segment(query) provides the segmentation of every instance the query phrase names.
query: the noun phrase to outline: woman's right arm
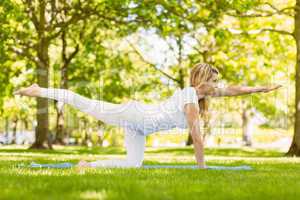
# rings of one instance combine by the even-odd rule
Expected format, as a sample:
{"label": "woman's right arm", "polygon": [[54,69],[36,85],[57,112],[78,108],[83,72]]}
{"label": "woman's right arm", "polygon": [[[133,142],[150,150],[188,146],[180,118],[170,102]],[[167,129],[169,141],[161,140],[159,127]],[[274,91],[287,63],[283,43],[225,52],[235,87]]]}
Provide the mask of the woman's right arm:
{"label": "woman's right arm", "polygon": [[255,87],[247,86],[229,86],[225,88],[215,88],[214,91],[211,96],[219,97],[222,96],[235,96],[248,94],[260,92],[269,92],[273,90],[277,89],[281,87],[281,85],[277,85],[275,86],[253,86]]}
{"label": "woman's right arm", "polygon": [[205,83],[198,87],[202,96],[211,96],[215,97],[228,96],[235,96],[248,94],[262,92],[266,93],[277,89],[283,86],[279,85],[271,86],[238,86],[234,85],[223,88],[216,87],[209,83]]}
{"label": "woman's right arm", "polygon": [[200,125],[199,116],[198,105],[194,103],[187,103],[189,104],[185,104],[184,110],[186,114],[187,121],[189,128],[189,135],[190,133],[192,138],[197,164],[200,168],[206,168],[206,167],[204,159],[204,146],[202,136],[200,130]]}

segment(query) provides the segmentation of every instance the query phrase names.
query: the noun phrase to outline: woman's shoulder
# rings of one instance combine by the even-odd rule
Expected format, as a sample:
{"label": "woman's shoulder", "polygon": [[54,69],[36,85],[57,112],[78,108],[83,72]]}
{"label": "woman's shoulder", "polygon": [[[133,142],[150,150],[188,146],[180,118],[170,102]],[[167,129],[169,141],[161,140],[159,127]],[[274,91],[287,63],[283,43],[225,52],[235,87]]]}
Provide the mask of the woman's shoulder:
{"label": "woman's shoulder", "polygon": [[191,97],[191,96],[193,97],[197,95],[195,88],[191,86],[187,86],[182,88],[177,88],[174,92],[172,96],[187,97]]}
{"label": "woman's shoulder", "polygon": [[196,94],[196,89],[194,87],[190,86],[187,86],[181,89],[181,90],[183,94],[187,94],[194,95]]}
{"label": "woman's shoulder", "polygon": [[198,104],[198,99],[196,91],[194,87],[190,86],[187,86],[179,90],[180,91],[178,97],[178,102],[179,108],[182,112],[183,111],[184,105],[188,103],[193,103]]}

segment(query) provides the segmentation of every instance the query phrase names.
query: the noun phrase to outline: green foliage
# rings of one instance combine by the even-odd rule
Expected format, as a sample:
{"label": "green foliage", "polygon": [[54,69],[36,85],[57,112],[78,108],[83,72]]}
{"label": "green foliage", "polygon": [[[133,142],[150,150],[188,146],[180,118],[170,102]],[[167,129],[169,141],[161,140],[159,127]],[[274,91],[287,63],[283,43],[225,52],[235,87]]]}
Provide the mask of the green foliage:
{"label": "green foliage", "polygon": [[[295,43],[293,38],[273,32],[251,33],[251,31],[266,28],[276,28],[288,31],[292,31],[293,20],[289,16],[277,14],[271,17],[233,17],[228,15],[243,15],[267,9],[267,13],[275,10],[264,4],[269,3],[279,8],[287,6],[278,1],[240,0],[196,1],[188,0],[180,1],[176,0],[168,1],[161,0],[153,1],[128,0],[116,1],[106,0],[102,1],[92,0],[90,1],[71,1],[65,4],[68,11],[67,15],[70,19],[74,15],[87,14],[65,28],[68,56],[78,45],[79,51],[71,61],[68,70],[68,83],[70,89],[88,97],[118,103],[132,99],[145,101],[149,103],[163,99],[172,94],[171,89],[183,86],[182,81],[186,86],[189,71],[196,62],[208,62],[216,66],[220,71],[221,77],[226,84],[249,85],[283,84],[290,91],[286,94],[287,89],[271,94],[259,94],[238,98],[222,107],[220,101],[212,104],[219,108],[234,112],[240,112],[242,107],[238,104],[243,100],[263,113],[269,118],[274,120],[272,124],[276,124],[280,117],[288,115],[287,111],[293,112],[294,106],[293,98],[294,92],[292,85],[294,78]],[[28,14],[28,6],[21,1],[1,0],[0,5],[0,106],[4,117],[14,113],[5,109],[4,102],[12,99],[12,90],[36,82],[36,63],[29,57],[36,57],[39,53],[36,47],[38,35],[33,22]],[[175,81],[164,75],[140,59],[132,52],[132,48],[124,40],[134,36],[141,30],[150,30],[166,41],[175,41],[176,44],[170,47],[170,52],[174,53],[175,64],[162,67]],[[50,86],[59,87],[61,79],[60,71],[62,64],[62,49],[61,33],[50,41],[49,51],[50,61]],[[77,113],[69,108],[70,115],[73,121],[78,117],[91,123],[96,127],[96,123],[88,117]],[[29,119],[34,119],[35,112],[24,112]],[[10,49],[26,50],[30,56],[19,53]],[[28,100],[29,109],[33,111],[34,100]],[[51,126],[54,127],[54,112],[52,108],[51,113]],[[49,37],[54,31],[49,28],[45,33]],[[287,1],[288,6],[294,5],[294,1]],[[187,50],[187,45],[192,46],[192,51]],[[196,44],[186,44],[193,40]],[[238,34],[231,30],[240,30]],[[179,45],[183,46],[179,54]],[[288,119],[292,120],[291,114]]]}

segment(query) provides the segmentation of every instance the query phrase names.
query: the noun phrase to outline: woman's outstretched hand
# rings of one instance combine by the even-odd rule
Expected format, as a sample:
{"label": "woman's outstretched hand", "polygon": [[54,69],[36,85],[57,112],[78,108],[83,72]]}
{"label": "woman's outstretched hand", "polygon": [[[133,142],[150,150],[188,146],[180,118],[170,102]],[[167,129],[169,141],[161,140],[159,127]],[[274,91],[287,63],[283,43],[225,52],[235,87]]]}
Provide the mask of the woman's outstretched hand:
{"label": "woman's outstretched hand", "polygon": [[263,92],[266,93],[277,89],[283,86],[281,85],[277,85],[273,86],[265,86],[259,87],[259,92]]}
{"label": "woman's outstretched hand", "polygon": [[14,92],[13,94],[15,95],[28,96],[32,97],[36,97],[40,95],[40,88],[38,84],[34,84],[26,88],[23,88]]}

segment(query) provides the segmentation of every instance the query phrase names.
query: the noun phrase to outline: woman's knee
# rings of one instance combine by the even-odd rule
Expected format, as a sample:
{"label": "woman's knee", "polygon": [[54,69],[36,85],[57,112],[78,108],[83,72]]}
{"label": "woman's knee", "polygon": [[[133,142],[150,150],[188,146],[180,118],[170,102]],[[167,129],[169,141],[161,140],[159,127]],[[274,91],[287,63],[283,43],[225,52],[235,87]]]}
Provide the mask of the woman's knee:
{"label": "woman's knee", "polygon": [[127,154],[126,159],[129,165],[133,167],[141,167],[143,163],[144,157],[144,149],[138,148],[134,149],[132,149],[128,151],[127,150]]}
{"label": "woman's knee", "polygon": [[143,162],[143,158],[136,158],[134,159],[128,159],[127,162],[128,160],[128,165],[132,167],[137,167],[138,168],[142,166]]}
{"label": "woman's knee", "polygon": [[145,141],[145,136],[141,135],[139,135],[136,131],[130,130],[126,130],[125,137],[125,145],[127,153],[127,161],[130,166],[135,167],[141,167],[144,159]]}

